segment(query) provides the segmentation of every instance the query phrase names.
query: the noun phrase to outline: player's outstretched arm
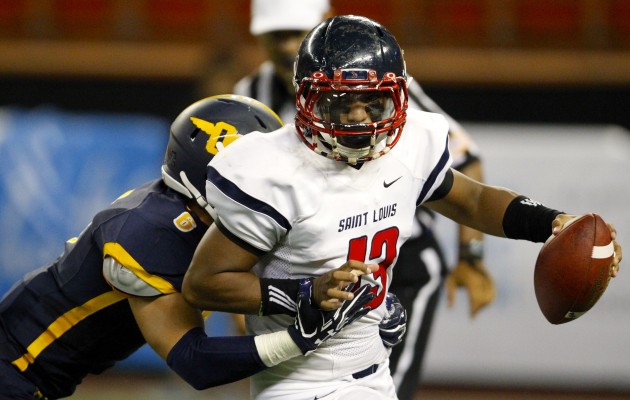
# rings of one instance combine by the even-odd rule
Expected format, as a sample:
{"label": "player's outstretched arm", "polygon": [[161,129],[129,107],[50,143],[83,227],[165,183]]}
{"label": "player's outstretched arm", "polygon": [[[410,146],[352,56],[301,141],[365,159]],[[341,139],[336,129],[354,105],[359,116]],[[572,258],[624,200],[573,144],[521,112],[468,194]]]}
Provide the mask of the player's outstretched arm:
{"label": "player's outstretched arm", "polygon": [[453,174],[453,185],[446,196],[438,200],[425,203],[426,206],[454,221],[485,233],[501,237],[505,237],[502,223],[504,214],[510,203],[517,197],[516,193],[508,189],[483,184],[455,170],[451,170]]}
{"label": "player's outstretched arm", "polygon": [[[521,239],[541,243],[545,242],[551,234],[559,232],[573,216],[557,210],[551,209],[532,199],[518,194],[508,189],[481,184],[456,171],[452,171],[453,175],[453,182],[450,190],[443,198],[424,204],[428,207],[457,222],[491,235],[516,239]],[[617,241],[615,228],[609,224],[615,251],[615,256],[613,262],[614,270],[618,270],[621,259],[621,247]],[[612,276],[617,276],[615,271]]]}
{"label": "player's outstretched arm", "polygon": [[366,286],[356,292],[353,300],[343,302],[340,308],[334,312],[322,312],[311,304],[311,280],[302,280],[298,297],[298,312],[294,324],[288,330],[257,336],[207,337],[203,328],[203,321],[199,311],[188,305],[178,293],[154,297],[131,297],[129,301],[139,326],[145,338],[150,345],[168,364],[176,373],[192,386],[199,390],[232,382],[248,377],[266,368],[300,355],[310,353],[349,324],[367,313],[371,309],[363,307],[374,298],[369,291],[370,287]]}

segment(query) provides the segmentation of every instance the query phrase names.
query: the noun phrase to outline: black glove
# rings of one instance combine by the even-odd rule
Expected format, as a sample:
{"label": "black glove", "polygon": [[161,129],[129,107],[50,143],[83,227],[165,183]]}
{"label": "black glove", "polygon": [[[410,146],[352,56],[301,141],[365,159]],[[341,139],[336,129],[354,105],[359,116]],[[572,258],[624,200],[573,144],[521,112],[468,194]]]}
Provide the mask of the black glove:
{"label": "black glove", "polygon": [[288,331],[291,337],[305,356],[313,351],[328,339],[340,331],[343,327],[368,313],[372,309],[364,306],[374,298],[374,294],[368,291],[373,287],[365,284],[354,293],[354,299],[344,301],[339,309],[332,311],[323,311],[312,304],[312,279],[302,279],[299,286],[297,306],[297,315],[293,325],[289,326]]}
{"label": "black glove", "polygon": [[388,292],[386,296],[386,314],[379,324],[379,333],[386,348],[390,348],[400,343],[403,339],[406,329],[407,314],[406,311],[395,294]]}

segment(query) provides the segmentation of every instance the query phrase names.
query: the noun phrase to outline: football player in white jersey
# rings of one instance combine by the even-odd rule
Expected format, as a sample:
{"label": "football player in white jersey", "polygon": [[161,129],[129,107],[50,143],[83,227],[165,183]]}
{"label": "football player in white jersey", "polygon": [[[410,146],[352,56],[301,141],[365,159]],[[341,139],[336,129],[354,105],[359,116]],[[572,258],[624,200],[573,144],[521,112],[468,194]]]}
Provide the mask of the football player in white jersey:
{"label": "football player in white jersey", "polygon": [[[207,200],[216,212],[216,219],[199,244],[183,282],[183,297],[197,307],[246,313],[248,330],[257,334],[282,330],[292,323],[295,306],[287,301],[299,289],[282,278],[310,278],[347,264],[364,272],[354,289],[366,284],[375,286],[371,312],[316,349],[252,377],[252,395],[257,399],[396,399],[396,394],[388,366],[388,354],[380,339],[378,325],[385,313],[385,295],[396,271],[394,267],[400,247],[411,234],[414,209],[422,204],[454,220],[491,235],[542,242],[575,216],[556,211],[506,189],[481,184],[451,169],[451,158],[448,148],[448,124],[442,115],[407,109],[406,71],[402,51],[394,37],[384,26],[360,16],[339,16],[326,20],[314,28],[302,42],[295,65],[296,101],[298,109],[295,122],[268,134],[250,134],[231,145],[209,163],[206,187]],[[341,299],[351,298],[353,294],[328,285],[313,285],[314,302],[324,309],[334,309]],[[616,255],[611,275],[616,276],[622,250],[615,240]]]}
{"label": "football player in white jersey", "polygon": [[[425,207],[417,207],[411,238],[401,247],[396,266],[397,279],[392,282],[389,293],[397,297],[407,313],[407,332],[401,343],[392,349],[389,361],[399,400],[412,400],[415,396],[419,386],[425,352],[431,335],[436,310],[445,285],[449,307],[454,305],[456,292],[459,287],[465,288],[469,299],[469,307],[471,319],[494,300],[496,292],[493,280],[485,267],[483,253],[483,234],[465,226],[459,225],[457,238],[458,256],[455,265],[449,265],[435,234],[435,213]],[[254,98],[269,106],[287,123],[293,123],[296,114],[295,91],[293,80],[293,64],[301,42],[312,28],[335,13],[328,0],[251,0],[250,33],[255,37],[268,59],[251,74],[240,79],[234,87],[233,93]],[[472,138],[461,125],[441,109],[424,91],[418,81],[409,76],[407,78],[408,108],[443,114],[449,124],[449,148],[453,159],[452,168],[478,181],[483,182],[483,161]]]}

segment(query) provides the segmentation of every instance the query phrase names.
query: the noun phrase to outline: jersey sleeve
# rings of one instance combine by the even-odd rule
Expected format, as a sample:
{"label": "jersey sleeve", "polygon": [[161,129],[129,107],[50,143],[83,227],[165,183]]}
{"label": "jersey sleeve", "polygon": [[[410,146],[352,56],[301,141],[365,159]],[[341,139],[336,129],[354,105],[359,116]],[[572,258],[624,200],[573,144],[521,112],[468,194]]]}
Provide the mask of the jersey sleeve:
{"label": "jersey sleeve", "polygon": [[274,134],[262,134],[255,132],[240,139],[218,154],[209,164],[207,173],[206,192],[207,199],[217,212],[216,223],[232,237],[240,245],[257,254],[266,253],[285,237],[292,227],[292,223],[296,211],[291,200],[293,191],[290,175],[284,170],[283,163],[286,157],[266,139]]}
{"label": "jersey sleeve", "polygon": [[262,254],[270,250],[278,242],[282,239],[291,228],[289,220],[272,205],[254,196],[250,195],[239,186],[240,181],[230,178],[230,174],[223,170],[224,165],[220,162],[217,166],[208,166],[206,190],[207,200],[214,208],[217,213],[217,223],[222,230],[227,230],[232,239],[238,241],[241,246],[247,248],[257,254]]}
{"label": "jersey sleeve", "polygon": [[442,115],[433,113],[413,111],[410,110],[410,114],[408,118],[408,125],[405,129],[409,128],[413,132],[417,131],[422,133],[414,135],[415,142],[408,144],[411,146],[422,148],[422,151],[416,153],[415,175],[423,181],[416,200],[416,205],[418,206],[428,200],[441,185],[452,165],[452,159],[449,147],[448,124],[447,120]]}
{"label": "jersey sleeve", "polygon": [[256,250],[255,253],[265,253],[284,241],[296,222],[308,218],[316,213],[320,206],[320,194],[326,186],[326,175],[313,164],[316,155],[302,144],[293,126],[289,124],[278,130],[270,133],[253,132],[236,141],[213,158],[208,167],[206,187],[206,197],[208,201],[217,212],[218,225],[238,239],[237,244],[243,243]]}
{"label": "jersey sleeve", "polygon": [[203,234],[202,228],[196,225],[197,232],[182,232],[177,229],[176,225],[180,219],[194,222],[193,218],[183,210],[181,214],[173,220],[169,217],[144,210],[129,210],[107,220],[95,229],[94,238],[102,249],[103,258],[111,257],[127,271],[131,272],[135,277],[162,294],[167,294],[180,291],[184,275],[188,267],[197,244]]}
{"label": "jersey sleeve", "polygon": [[105,255],[103,262],[103,275],[109,285],[121,292],[132,296],[145,297],[155,297],[163,293],[155,287],[153,280],[146,281],[140,278],[138,274],[133,272],[130,268],[121,264],[109,255]]}

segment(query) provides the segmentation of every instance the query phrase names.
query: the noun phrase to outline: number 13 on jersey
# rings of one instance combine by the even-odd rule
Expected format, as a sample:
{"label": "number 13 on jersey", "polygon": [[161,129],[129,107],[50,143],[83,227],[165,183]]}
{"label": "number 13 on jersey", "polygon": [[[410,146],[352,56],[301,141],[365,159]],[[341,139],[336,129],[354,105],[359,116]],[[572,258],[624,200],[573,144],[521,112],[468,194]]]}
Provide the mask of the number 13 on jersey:
{"label": "number 13 on jersey", "polygon": [[[364,262],[370,263],[372,260],[383,259],[378,263],[379,269],[372,274],[376,283],[380,285],[371,290],[377,296],[367,305],[373,309],[377,308],[384,300],[388,286],[387,277],[387,270],[393,263],[397,256],[397,243],[399,235],[399,231],[397,227],[391,227],[375,233],[370,243],[368,236],[362,236],[349,241],[348,260],[354,260]],[[361,279],[353,286],[353,291],[357,289],[361,284]]]}

